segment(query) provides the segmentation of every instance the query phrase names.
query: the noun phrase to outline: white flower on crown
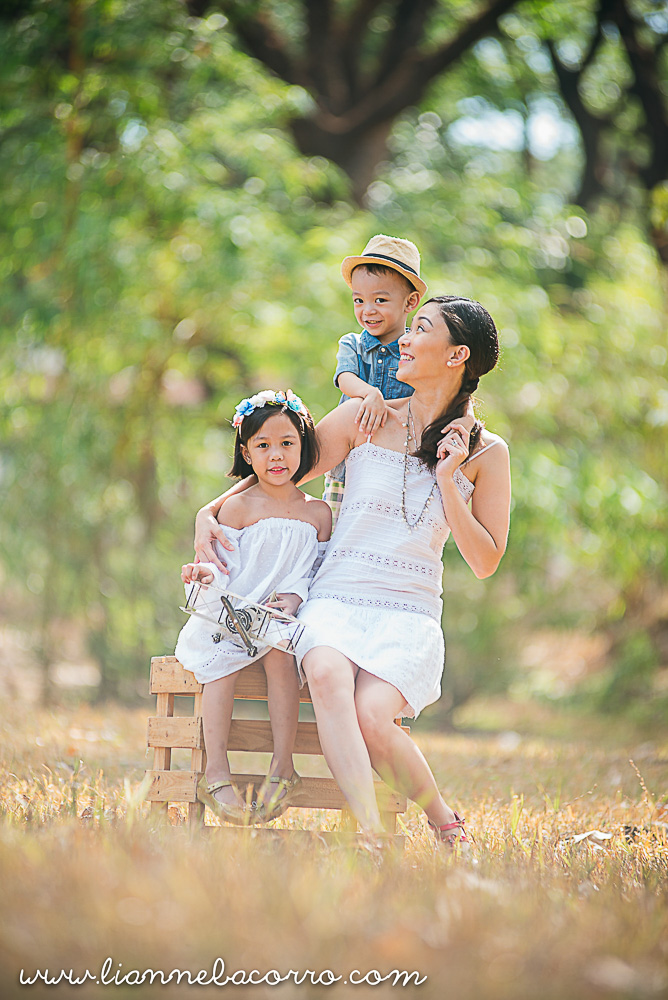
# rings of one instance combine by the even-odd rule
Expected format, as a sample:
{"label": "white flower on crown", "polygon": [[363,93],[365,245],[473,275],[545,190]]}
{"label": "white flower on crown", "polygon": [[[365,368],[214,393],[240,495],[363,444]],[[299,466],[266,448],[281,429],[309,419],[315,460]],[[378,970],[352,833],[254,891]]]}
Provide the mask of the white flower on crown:
{"label": "white flower on crown", "polygon": [[273,390],[263,390],[250,397],[250,401],[254,408],[262,408],[266,403],[277,402],[277,393]]}

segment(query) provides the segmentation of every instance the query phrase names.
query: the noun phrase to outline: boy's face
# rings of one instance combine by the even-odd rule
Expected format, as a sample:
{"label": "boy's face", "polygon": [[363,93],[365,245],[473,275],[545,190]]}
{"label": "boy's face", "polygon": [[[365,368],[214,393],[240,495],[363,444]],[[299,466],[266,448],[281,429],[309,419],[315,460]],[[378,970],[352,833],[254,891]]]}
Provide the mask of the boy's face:
{"label": "boy's face", "polygon": [[405,278],[397,272],[392,271],[381,275],[374,275],[362,265],[355,268],[352,274],[352,292],[355,316],[359,324],[383,344],[391,343],[404,333],[406,314],[417,306],[419,299],[418,291],[410,290]]}

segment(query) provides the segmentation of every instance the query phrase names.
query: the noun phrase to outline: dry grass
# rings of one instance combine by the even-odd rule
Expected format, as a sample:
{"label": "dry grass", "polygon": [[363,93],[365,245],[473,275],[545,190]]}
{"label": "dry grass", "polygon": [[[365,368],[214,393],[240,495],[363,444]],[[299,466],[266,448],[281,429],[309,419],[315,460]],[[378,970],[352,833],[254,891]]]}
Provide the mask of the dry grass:
{"label": "dry grass", "polygon": [[[302,997],[413,994],[469,1000],[590,1000],[668,996],[668,849],[665,802],[668,791],[668,738],[605,721],[570,718],[544,708],[489,702],[470,707],[461,724],[486,728],[448,736],[424,731],[417,735],[452,802],[463,809],[478,841],[475,853],[461,861],[435,851],[417,808],[407,812],[405,852],[377,860],[364,853],[325,845],[315,837],[283,842],[222,830],[191,838],[185,828],[157,822],[140,798],[146,711],[83,708],[48,713],[14,704],[5,704],[0,749],[7,773],[1,796],[0,867],[5,905],[2,916],[0,996],[27,995],[18,982],[19,969],[97,971],[107,956],[113,959],[111,974],[137,969],[210,969],[217,955],[233,970],[331,970],[344,978],[350,970],[416,970],[428,979],[420,986],[293,985],[244,987],[246,995]],[[58,986],[56,994],[81,997],[183,994],[187,986],[88,986]],[[279,822],[284,826],[333,826],[333,816],[293,811]],[[27,996],[52,996],[54,988],[34,985]],[[219,987],[191,987],[195,996],[219,994]],[[572,839],[594,829],[611,837]]]}

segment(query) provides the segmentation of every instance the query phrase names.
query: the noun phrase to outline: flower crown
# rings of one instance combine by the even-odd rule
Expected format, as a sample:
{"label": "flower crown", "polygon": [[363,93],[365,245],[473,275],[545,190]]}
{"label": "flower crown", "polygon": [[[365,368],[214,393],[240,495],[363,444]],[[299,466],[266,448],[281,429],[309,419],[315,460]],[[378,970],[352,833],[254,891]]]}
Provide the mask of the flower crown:
{"label": "flower crown", "polygon": [[285,391],[264,390],[248,398],[243,399],[235,408],[235,412],[232,422],[233,428],[239,428],[244,418],[257,408],[261,408],[268,404],[285,405],[290,409],[304,417],[310,416],[307,409],[300,398],[289,389]]}

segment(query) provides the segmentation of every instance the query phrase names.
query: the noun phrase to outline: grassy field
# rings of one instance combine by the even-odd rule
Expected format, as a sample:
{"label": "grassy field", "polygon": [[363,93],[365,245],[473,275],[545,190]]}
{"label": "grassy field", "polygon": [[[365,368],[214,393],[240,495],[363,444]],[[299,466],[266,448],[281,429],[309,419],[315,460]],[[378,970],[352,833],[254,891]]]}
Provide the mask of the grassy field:
{"label": "grassy field", "polygon": [[[457,733],[416,732],[450,801],[464,813],[478,845],[466,859],[453,859],[436,850],[416,807],[405,814],[405,851],[377,860],[364,852],[324,844],[318,837],[282,840],[219,829],[191,837],[185,827],[151,817],[141,794],[147,709],[79,707],[48,712],[6,701],[2,710],[1,750],[4,767],[0,829],[0,877],[3,890],[0,996],[210,996],[234,992],[236,981],[221,987],[227,974],[257,971],[266,982],[241,988],[241,995],[298,997],[411,995],[467,1000],[583,1000],[668,997],[668,735],[534,705],[487,701],[472,705],[459,717]],[[145,970],[209,972],[218,956],[226,963],[217,985],[134,985]],[[20,986],[19,973],[31,979],[38,969],[98,975],[106,958],[105,984]],[[277,825],[334,828],[336,814],[292,810]],[[419,973],[422,984],[394,985],[393,970]],[[303,976],[274,985],[271,970]],[[353,969],[368,983],[352,985]]]}

